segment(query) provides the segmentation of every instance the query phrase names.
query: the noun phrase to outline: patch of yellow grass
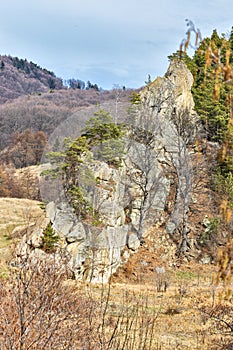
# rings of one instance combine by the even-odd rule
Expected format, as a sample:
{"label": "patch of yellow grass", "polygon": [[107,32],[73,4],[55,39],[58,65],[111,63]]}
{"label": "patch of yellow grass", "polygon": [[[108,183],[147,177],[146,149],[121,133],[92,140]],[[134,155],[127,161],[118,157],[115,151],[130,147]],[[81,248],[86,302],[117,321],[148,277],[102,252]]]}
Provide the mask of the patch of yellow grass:
{"label": "patch of yellow grass", "polygon": [[43,212],[40,208],[39,205],[40,202],[32,200],[27,199],[9,198],[0,198],[0,261],[4,261],[9,254],[9,247],[11,242],[10,237],[13,230],[17,227],[23,227],[37,222],[42,215],[43,217]]}
{"label": "patch of yellow grass", "polygon": [[[210,350],[215,341],[203,321],[201,313],[199,309],[200,304],[212,305],[213,301],[213,286],[211,283],[211,276],[214,271],[214,266],[206,266],[206,272],[204,266],[199,265],[199,275],[197,272],[198,265],[196,263],[194,271],[190,271],[189,265],[187,269],[170,271],[171,278],[167,292],[157,292],[156,283],[156,275],[151,276],[151,282],[147,283],[123,283],[113,282],[110,289],[108,298],[108,286],[96,285],[86,285],[88,293],[95,301],[108,300],[109,306],[106,310],[106,319],[109,317],[114,319],[121,310],[126,310],[128,306],[132,311],[136,304],[143,313],[144,317],[150,317],[151,321],[156,316],[153,339],[154,343],[154,350],[174,350],[178,349],[197,350]],[[113,310],[111,305],[114,305]]]}

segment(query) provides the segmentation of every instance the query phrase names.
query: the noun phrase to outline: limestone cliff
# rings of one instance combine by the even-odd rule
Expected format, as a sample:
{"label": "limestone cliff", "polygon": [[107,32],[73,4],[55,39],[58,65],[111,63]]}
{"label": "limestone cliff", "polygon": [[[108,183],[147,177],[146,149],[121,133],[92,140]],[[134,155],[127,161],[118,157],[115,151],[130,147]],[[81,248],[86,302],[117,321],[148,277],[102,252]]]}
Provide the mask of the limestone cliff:
{"label": "limestone cliff", "polygon": [[[141,91],[137,102],[128,109],[126,120],[129,132],[125,138],[125,152],[120,167],[111,167],[102,161],[96,160],[89,165],[97,181],[95,186],[90,190],[90,196],[94,207],[99,213],[101,217],[101,223],[94,224],[78,218],[63,194],[56,200],[51,201],[47,206],[47,215],[56,231],[62,239],[62,247],[67,253],[69,257],[69,265],[77,279],[85,279],[92,282],[106,282],[110,276],[127,258],[132,251],[136,251],[139,247],[147,230],[153,226],[165,224],[170,236],[182,223],[183,231],[181,240],[182,250],[186,245],[186,219],[192,186],[192,170],[189,160],[189,152],[187,146],[192,141],[197,123],[197,117],[194,111],[194,105],[191,93],[193,78],[183,62],[171,62],[165,77],[157,79]],[[165,209],[171,186],[176,181],[176,195],[170,209],[171,214],[168,218]]]}
{"label": "limestone cliff", "polygon": [[[176,194],[173,212],[167,222],[167,230],[169,234],[173,233],[183,220],[184,227],[186,224],[186,219],[192,187],[192,167],[187,146],[193,142],[199,126],[199,119],[194,109],[194,101],[191,93],[191,89],[193,82],[193,76],[182,61],[172,61],[164,78],[158,78],[153,82],[142,92],[141,97],[143,102],[144,108],[149,116],[149,120],[144,127],[153,128],[153,132],[158,138],[160,143],[164,146],[165,152],[165,159],[175,171],[175,176],[177,177]],[[142,118],[140,118],[137,123],[142,124]]]}

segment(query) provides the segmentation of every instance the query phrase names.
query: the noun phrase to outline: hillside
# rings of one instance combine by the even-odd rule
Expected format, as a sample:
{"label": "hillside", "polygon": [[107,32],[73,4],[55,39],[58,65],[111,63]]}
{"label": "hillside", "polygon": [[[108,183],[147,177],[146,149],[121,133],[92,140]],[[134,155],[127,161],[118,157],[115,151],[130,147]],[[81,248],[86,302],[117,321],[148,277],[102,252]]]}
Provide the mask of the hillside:
{"label": "hillside", "polygon": [[49,136],[60,123],[65,120],[78,111],[83,110],[87,107],[95,105],[100,105],[108,101],[115,105],[117,100],[118,105],[127,101],[133,90],[123,89],[114,89],[111,91],[99,91],[97,84],[92,84],[88,81],[87,85],[85,90],[85,83],[75,79],[68,80],[68,86],[64,86],[62,80],[56,77],[54,73],[40,67],[36,64],[16,57],[6,56],[0,56],[0,151],[5,150],[0,156],[0,163],[12,163],[18,167],[33,165],[38,163],[38,159],[31,160],[25,164],[16,164],[9,153],[15,152],[15,145],[17,137],[29,129],[31,133],[36,132],[44,132],[44,138],[48,138]]}
{"label": "hillside", "polygon": [[[70,80],[69,88],[62,85],[62,81],[51,72],[25,60],[8,56],[0,56],[0,177],[1,185],[0,196],[20,197],[34,199],[39,199],[39,193],[34,176],[26,175],[19,180],[15,168],[21,168],[33,165],[38,165],[44,150],[44,147],[49,137],[58,126],[73,115],[78,113],[80,117],[85,116],[88,107],[101,105],[107,103],[111,105],[113,110],[119,109],[129,100],[133,90],[117,88],[110,91],[100,91],[95,88],[95,84],[88,83],[87,89],[81,88],[75,85],[78,81],[74,79]],[[32,191],[27,188],[32,187]]]}
{"label": "hillside", "polygon": [[[93,89],[88,90],[70,89],[57,90],[59,91],[50,92],[48,91],[39,95],[25,95],[13,100],[9,100],[4,104],[0,105],[1,120],[0,128],[0,132],[5,132],[8,134],[15,131],[22,131],[28,128],[43,131],[47,133],[51,132],[52,128],[77,110],[83,108],[93,105],[97,105],[109,100],[115,101],[115,95],[114,91],[104,91],[100,92]],[[127,99],[132,92],[132,90],[127,90],[125,91],[121,91],[121,97],[119,101]]]}
{"label": "hillside", "polygon": [[0,103],[6,102],[10,99],[14,99],[20,96],[44,92],[48,91],[51,89],[62,89],[63,87],[62,79],[56,77],[54,73],[40,67],[36,64],[32,62],[29,62],[25,59],[20,59],[17,57],[6,56],[0,56]]}

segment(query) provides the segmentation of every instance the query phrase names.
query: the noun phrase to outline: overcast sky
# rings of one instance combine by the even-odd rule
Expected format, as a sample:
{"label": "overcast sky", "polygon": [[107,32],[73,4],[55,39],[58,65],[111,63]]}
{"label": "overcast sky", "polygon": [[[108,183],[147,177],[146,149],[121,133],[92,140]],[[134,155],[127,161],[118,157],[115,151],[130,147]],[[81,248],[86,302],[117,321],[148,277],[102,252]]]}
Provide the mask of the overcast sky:
{"label": "overcast sky", "polygon": [[36,63],[42,67],[51,70],[58,76],[64,79],[74,78],[93,82],[106,89],[112,88],[114,84],[137,88],[143,85],[149,73],[153,79],[164,74],[168,66],[167,56],[178,49],[181,41],[185,36],[186,28],[185,18],[191,19],[201,31],[203,37],[210,35],[215,28],[221,33],[229,32],[233,23],[233,0],[227,0],[87,0],[8,0],[1,3],[0,18],[0,53],[25,58]]}

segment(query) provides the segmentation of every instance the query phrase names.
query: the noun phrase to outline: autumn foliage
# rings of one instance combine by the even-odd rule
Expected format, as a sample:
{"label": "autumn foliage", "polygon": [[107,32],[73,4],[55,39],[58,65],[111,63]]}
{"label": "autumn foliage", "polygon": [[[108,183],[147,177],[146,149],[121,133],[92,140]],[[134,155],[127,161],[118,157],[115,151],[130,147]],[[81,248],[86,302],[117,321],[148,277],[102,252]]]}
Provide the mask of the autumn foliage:
{"label": "autumn foliage", "polygon": [[47,139],[46,134],[42,131],[35,131],[28,129],[24,130],[26,131],[20,132],[16,132],[11,136],[10,145],[2,152],[1,157],[1,161],[7,164],[11,164],[17,168],[22,168],[27,166],[40,164],[41,159]]}

